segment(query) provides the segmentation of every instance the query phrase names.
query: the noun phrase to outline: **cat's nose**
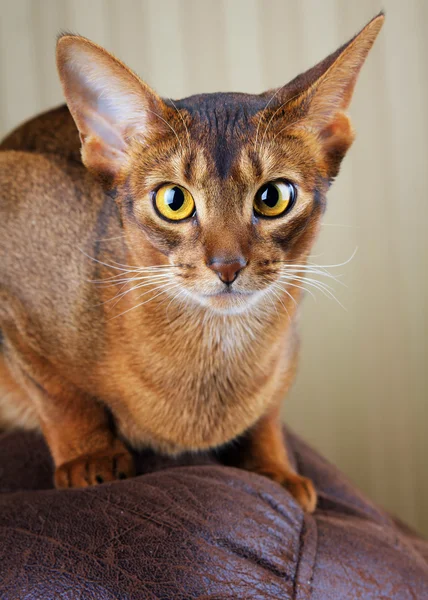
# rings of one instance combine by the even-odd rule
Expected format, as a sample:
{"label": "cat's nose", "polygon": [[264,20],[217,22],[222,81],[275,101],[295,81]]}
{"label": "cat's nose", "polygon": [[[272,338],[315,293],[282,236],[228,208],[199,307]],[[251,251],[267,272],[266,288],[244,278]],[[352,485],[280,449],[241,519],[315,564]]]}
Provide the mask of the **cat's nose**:
{"label": "cat's nose", "polygon": [[235,281],[238,275],[243,268],[247,265],[247,261],[242,257],[238,257],[230,260],[227,260],[215,258],[211,259],[207,264],[209,268],[215,272],[223,283],[229,285]]}

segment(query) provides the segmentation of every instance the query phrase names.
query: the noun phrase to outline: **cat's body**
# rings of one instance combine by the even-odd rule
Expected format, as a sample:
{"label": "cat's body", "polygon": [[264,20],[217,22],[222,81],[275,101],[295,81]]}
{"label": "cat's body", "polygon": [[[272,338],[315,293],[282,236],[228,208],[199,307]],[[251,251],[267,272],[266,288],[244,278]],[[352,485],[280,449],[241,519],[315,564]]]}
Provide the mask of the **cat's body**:
{"label": "cat's body", "polygon": [[[43,115],[19,128],[0,145],[0,168],[0,188],[8,192],[0,206],[0,239],[10,241],[10,247],[3,248],[0,276],[1,285],[25,307],[25,315],[31,324],[23,326],[30,337],[32,327],[37,333],[31,340],[32,350],[45,359],[56,373],[93,398],[100,398],[114,413],[121,433],[136,447],[148,444],[161,450],[172,452],[217,446],[239,435],[257,420],[270,404],[278,402],[284,395],[293,368],[295,340],[293,322],[296,305],[288,298],[286,314],[284,307],[264,313],[233,315],[207,314],[204,308],[194,307],[190,311],[162,295],[148,303],[142,311],[135,311],[124,318],[113,318],[134,305],[135,299],[129,294],[117,301],[110,302],[123,287],[122,283],[105,286],[100,282],[115,274],[115,266],[130,264],[118,210],[113,199],[105,193],[80,162],[78,133],[67,107],[62,107]],[[151,251],[147,247],[147,265],[152,263]],[[35,286],[35,275],[40,278]]]}
{"label": "cat's body", "polygon": [[[65,106],[36,118],[15,131],[0,146],[0,423],[42,428],[56,466],[57,486],[86,485],[132,474],[131,457],[110,427],[108,413],[112,413],[119,435],[136,448],[147,445],[168,453],[220,447],[240,436],[245,451],[226,461],[266,474],[287,486],[306,510],[314,509],[316,497],[311,482],[293,473],[285,451],[279,421],[279,405],[293,379],[297,354],[296,319],[306,261],[319,226],[326,192],[354,136],[345,113],[358,71],[380,28],[381,16],[346,46],[278,92],[257,96],[238,94],[199,95],[174,103],[160,98],[104,50],[79,37],[66,36],[59,41],[58,66],[72,116]],[[83,145],[81,162],[78,128]]]}

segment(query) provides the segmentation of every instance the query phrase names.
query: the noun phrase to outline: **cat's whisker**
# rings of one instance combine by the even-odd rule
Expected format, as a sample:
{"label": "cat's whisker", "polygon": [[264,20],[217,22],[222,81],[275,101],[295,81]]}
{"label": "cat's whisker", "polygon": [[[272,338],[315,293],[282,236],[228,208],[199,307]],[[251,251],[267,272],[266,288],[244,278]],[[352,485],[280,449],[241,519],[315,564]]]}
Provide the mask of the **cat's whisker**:
{"label": "cat's whisker", "polygon": [[119,263],[113,260],[113,264],[108,264],[86,254],[82,251],[85,256],[98,263],[110,268],[121,271],[109,277],[101,279],[88,280],[88,282],[101,284],[103,283],[114,282],[124,278],[127,274],[146,275],[170,272],[170,269],[179,267],[179,265],[156,265],[144,267],[145,266],[132,266]]}
{"label": "cat's whisker", "polygon": [[114,269],[123,272],[141,272],[145,270],[150,270],[154,268],[158,269],[179,266],[177,265],[161,265],[153,267],[139,267],[135,265],[127,265],[113,261],[114,264],[104,262],[96,258],[89,255],[83,250],[80,248],[78,248],[81,253],[89,259],[93,261],[106,267]]}
{"label": "cat's whisker", "polygon": [[[296,300],[288,290],[283,290],[285,289],[281,288],[290,298],[297,308],[298,304]],[[274,282],[274,284],[272,285],[277,286],[278,284],[278,282]]]}
{"label": "cat's whisker", "polygon": [[280,278],[294,279],[298,281],[299,279],[304,278],[310,279],[311,275],[320,285],[324,285],[329,288],[332,289],[327,282],[315,278],[320,278],[325,277],[329,281],[333,281],[343,286],[343,287],[347,287],[345,283],[339,280],[335,277],[328,274],[316,271],[303,271],[298,269],[296,270],[281,270],[280,274]]}
{"label": "cat's whisker", "polygon": [[[279,294],[276,290],[278,289],[282,291],[280,287],[275,284],[274,284],[270,290],[279,301],[283,307],[286,312],[289,319],[290,319],[290,315],[288,310],[284,303],[283,302]],[[287,293],[291,298],[291,296],[287,291]]]}
{"label": "cat's whisker", "polygon": [[85,280],[89,283],[92,283],[100,285],[106,284],[107,288],[110,282],[113,286],[115,281],[120,280],[120,278],[124,278],[126,274],[132,274],[131,272],[127,271],[125,273],[121,273],[114,276],[109,277],[102,279],[91,279]]}
{"label": "cat's whisker", "polygon": [[277,261],[285,265],[280,269],[284,273],[297,273],[301,271],[303,275],[310,274],[326,277],[333,280],[346,287],[346,284],[338,279],[343,275],[339,274],[332,274],[327,270],[341,267],[349,263],[355,256],[358,250],[357,246],[350,257],[345,261],[336,264],[320,265],[313,263],[298,264],[291,261]]}
{"label": "cat's whisker", "polygon": [[154,280],[160,278],[174,275],[174,272],[165,272],[160,274],[145,274],[140,276],[136,275],[132,277],[124,277],[112,279],[110,278],[107,280],[90,280],[91,283],[95,283],[106,288],[110,287],[114,287],[121,284],[137,281],[141,281],[153,279]]}
{"label": "cat's whisker", "polygon": [[[156,112],[146,107],[144,109],[145,112],[149,112],[154,115],[158,117],[161,121],[165,123],[174,134],[180,146],[182,153],[183,151],[183,147],[180,139],[176,131],[169,122]],[[133,135],[129,136],[126,137],[127,141],[130,141],[132,139],[138,138],[138,133]]]}
{"label": "cat's whisker", "polygon": [[[290,275],[298,277],[307,277],[311,276],[320,277],[320,278],[325,277],[328,281],[336,283],[344,287],[347,287],[345,283],[338,278],[340,276],[331,276],[330,274],[322,273],[315,271],[290,271],[283,273],[286,275]],[[320,282],[324,283],[328,286],[329,284],[320,280]]]}
{"label": "cat's whisker", "polygon": [[300,274],[298,273],[307,274],[312,274],[322,276],[331,279],[340,284],[346,287],[344,283],[339,280],[340,274],[334,275],[324,270],[320,270],[316,268],[312,267],[305,268],[303,267],[298,267],[294,268],[290,266],[291,267],[282,268],[280,271],[281,274]]}
{"label": "cat's whisker", "polygon": [[302,276],[291,273],[287,274],[283,274],[280,278],[285,279],[300,281],[310,281],[315,283],[331,291],[333,291],[332,290],[331,286],[326,283],[306,276]]}
{"label": "cat's whisker", "polygon": [[311,278],[307,277],[303,277],[295,275],[284,275],[279,278],[283,281],[294,281],[313,284],[314,287],[319,286],[317,287],[322,288],[326,290],[331,291],[331,288],[325,284],[324,284],[318,280]]}
{"label": "cat's whisker", "polygon": [[[171,282],[167,282],[160,284],[162,285],[158,285],[154,288],[146,291],[142,294],[141,294],[136,298],[137,300],[147,294],[169,286],[173,285],[175,286],[173,287],[181,285],[178,283],[173,282],[175,281],[169,281]],[[146,285],[142,286],[140,287],[146,287],[144,286]]]}
{"label": "cat's whisker", "polygon": [[81,253],[89,259],[97,263],[107,267],[122,271],[126,271],[129,272],[129,269],[135,268],[133,267],[127,266],[127,268],[123,268],[112,265],[104,262],[94,257],[92,257],[85,252],[85,251],[80,248],[78,248]]}
{"label": "cat's whisker", "polygon": [[127,273],[138,276],[139,275],[143,276],[148,275],[146,276],[153,275],[162,274],[166,272],[173,272],[173,269],[151,269],[153,270],[147,269],[128,269],[123,272],[115,273],[111,276],[100,279],[93,281],[104,281],[114,279],[119,279],[125,277]]}
{"label": "cat's whisker", "polygon": [[140,276],[136,275],[131,277],[123,277],[115,279],[103,280],[91,280],[88,282],[96,284],[99,288],[100,287],[104,289],[112,288],[120,286],[123,287],[123,286],[131,283],[149,281],[156,281],[156,280],[168,277],[172,277],[175,275],[172,273],[164,273],[162,274],[157,274]]}
{"label": "cat's whisker", "polygon": [[[339,267],[344,266],[350,263],[358,252],[358,245],[354,250],[349,258],[345,261],[341,263],[324,265],[314,265],[314,263],[312,263],[308,262],[307,264],[316,266],[318,268],[335,268]],[[300,266],[302,265],[297,265],[291,261],[278,261],[276,262],[287,263],[293,266]]]}
{"label": "cat's whisker", "polygon": [[267,290],[266,298],[267,298],[274,309],[277,315],[278,317],[279,315],[279,314],[275,303],[272,297],[273,291],[273,289],[272,288]]}
{"label": "cat's whisker", "polygon": [[189,153],[191,153],[190,135],[189,132],[188,128],[182,114],[179,110],[174,102],[170,97],[169,100],[171,102],[184,125],[186,131],[188,143]]}
{"label": "cat's whisker", "polygon": [[[288,104],[295,99],[300,95],[300,92],[295,94],[295,95],[288,99],[282,104],[278,107],[276,111],[271,115],[271,117],[266,126],[260,146],[260,152],[262,151],[264,143],[265,138],[269,128],[274,118],[278,113],[281,109],[282,109]],[[293,125],[297,122],[301,121],[301,119],[298,119],[300,120],[290,123],[289,123],[287,127]],[[277,92],[278,93],[284,88],[280,88]]]}
{"label": "cat's whisker", "polygon": [[[122,292],[120,292],[113,297],[109,299],[101,304],[106,304],[115,300],[117,300],[115,304],[111,308],[111,309],[115,307],[118,302],[125,296],[129,293],[138,289],[155,285],[162,283],[167,283],[170,277],[163,278],[164,279],[140,283]],[[158,289],[157,287],[153,289]],[[122,288],[123,290],[123,285]],[[153,290],[148,290],[151,291]]]}
{"label": "cat's whisker", "polygon": [[[157,287],[152,287],[142,294],[137,297],[137,300],[143,296],[151,292],[161,289],[167,285],[171,285],[173,282],[164,281],[162,282],[158,281],[156,282],[148,283],[137,285],[107,301],[106,302],[112,301],[116,299],[116,302],[110,307],[108,309],[109,313],[113,309],[124,296],[130,292],[135,291],[141,288],[148,287],[155,285]],[[161,283],[163,285],[157,285]]]}
{"label": "cat's whisker", "polygon": [[[293,287],[301,290],[306,291],[310,294],[315,301],[316,301],[316,298],[312,291],[307,289],[300,285],[294,284],[288,280],[281,280],[278,283],[279,286],[279,283],[283,283],[290,287]],[[284,290],[286,289],[282,288],[284,292],[286,291]]]}
{"label": "cat's whisker", "polygon": [[[281,280],[287,283],[285,285],[291,285],[295,287],[301,287],[301,289],[305,289],[308,293],[311,293],[309,289],[296,285],[290,282],[297,280],[322,292],[325,296],[334,300],[345,310],[347,309],[343,305],[332,292],[329,286],[319,281],[304,277],[299,277],[293,276],[290,278],[282,277]],[[313,297],[315,295],[311,294]]]}
{"label": "cat's whisker", "polygon": [[259,131],[261,124],[263,120],[263,116],[269,106],[274,99],[284,88],[286,84],[279,88],[277,89],[266,104],[261,113],[258,123],[255,139],[254,150],[257,151],[257,144]]}
{"label": "cat's whisker", "polygon": [[[114,305],[108,306],[106,310],[109,311],[113,309],[116,305],[122,298],[124,296],[128,293],[140,288],[141,287],[145,287],[151,285],[155,285],[161,282],[153,282],[149,284],[143,284],[137,285],[123,292],[119,291],[116,295],[103,301],[96,305],[97,307],[101,306],[108,305],[114,301]],[[123,289],[123,285],[121,289]]]}
{"label": "cat's whisker", "polygon": [[112,263],[122,267],[126,267],[130,269],[135,269],[139,271],[151,270],[156,269],[164,269],[168,268],[177,267],[177,265],[168,264],[143,266],[133,265],[126,265],[118,262],[112,259]]}
{"label": "cat's whisker", "polygon": [[[115,319],[151,301],[155,299],[163,294],[168,292],[175,287],[177,287],[181,284],[175,284],[170,283],[166,285],[172,286],[166,289],[164,289],[153,297],[138,304],[117,315],[116,315],[109,320],[111,320]],[[140,297],[144,296],[146,294],[150,292],[147,292],[141,296]],[[153,290],[149,290],[152,291],[156,291],[155,289]]]}
{"label": "cat's whisker", "polygon": [[[275,98],[288,84],[284,84],[284,85],[277,89],[273,94],[265,106],[261,114],[258,125],[256,133],[255,144],[254,149],[257,150],[257,144],[259,129],[265,112],[271,103]],[[284,102],[272,116],[266,127],[265,134],[269,126],[271,121],[280,109],[284,107],[287,103],[294,99],[298,97],[299,93]],[[260,145],[260,150],[263,145],[263,139]],[[264,135],[263,138],[264,140]]]}
{"label": "cat's whisker", "polygon": [[166,314],[169,324],[171,324],[171,321],[168,314],[169,308],[172,302],[177,302],[180,297],[182,297],[185,301],[186,297],[186,293],[184,289],[181,289],[180,291],[171,298],[166,308],[165,309]]}

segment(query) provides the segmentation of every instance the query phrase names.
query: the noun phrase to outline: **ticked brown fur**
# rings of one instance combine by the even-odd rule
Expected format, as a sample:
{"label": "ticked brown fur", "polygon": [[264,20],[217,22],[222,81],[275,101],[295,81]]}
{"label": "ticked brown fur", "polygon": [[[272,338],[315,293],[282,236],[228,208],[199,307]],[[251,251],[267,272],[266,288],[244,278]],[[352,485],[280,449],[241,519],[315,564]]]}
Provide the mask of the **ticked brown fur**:
{"label": "ticked brown fur", "polygon": [[[384,20],[380,14],[345,46],[283,88],[256,96],[241,94],[200,95],[174,102],[161,99],[117,59],[83,37],[66,35],[58,40],[58,67],[68,105],[40,116],[14,131],[0,146],[0,350],[0,426],[41,427],[56,466],[55,480],[58,487],[83,486],[132,475],[132,459],[122,440],[135,447],[149,446],[168,453],[223,447],[238,437],[247,450],[226,461],[266,475],[288,488],[305,510],[313,511],[317,499],[312,483],[291,470],[280,429],[279,406],[293,379],[297,356],[296,316],[301,289],[292,283],[280,284],[284,266],[304,265],[315,238],[324,206],[326,193],[354,136],[345,112],[360,69]],[[296,204],[288,214],[274,219],[260,218],[253,211],[253,196],[264,183],[281,179],[293,182],[297,191]],[[182,222],[169,222],[156,213],[152,200],[157,188],[166,182],[189,189],[196,203],[196,214]],[[239,259],[244,266],[234,284],[226,286],[209,266],[214,262],[227,265]]]}

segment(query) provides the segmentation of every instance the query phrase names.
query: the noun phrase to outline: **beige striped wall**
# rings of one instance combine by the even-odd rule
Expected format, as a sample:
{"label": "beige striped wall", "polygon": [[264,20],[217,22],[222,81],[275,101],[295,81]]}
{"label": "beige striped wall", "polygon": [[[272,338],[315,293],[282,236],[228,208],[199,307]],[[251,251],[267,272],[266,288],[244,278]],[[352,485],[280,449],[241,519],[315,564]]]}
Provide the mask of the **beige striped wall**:
{"label": "beige striped wall", "polygon": [[299,378],[283,412],[289,422],[340,467],[371,496],[428,535],[428,367],[427,354],[428,256],[428,35],[428,1],[422,0],[175,0],[0,0],[0,134],[37,112],[62,101],[54,65],[55,36],[62,28],[86,35],[119,55],[164,96],[179,97],[202,91],[232,90],[254,92],[282,84],[326,55],[354,33],[382,7],[387,11],[387,23],[362,73],[351,110],[358,137],[331,192],[329,208],[314,260],[324,264],[344,262],[359,247],[351,263],[337,269],[347,287],[335,285],[335,294],[346,309],[318,294],[316,300],[306,298],[302,321],[303,343]]}

